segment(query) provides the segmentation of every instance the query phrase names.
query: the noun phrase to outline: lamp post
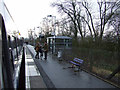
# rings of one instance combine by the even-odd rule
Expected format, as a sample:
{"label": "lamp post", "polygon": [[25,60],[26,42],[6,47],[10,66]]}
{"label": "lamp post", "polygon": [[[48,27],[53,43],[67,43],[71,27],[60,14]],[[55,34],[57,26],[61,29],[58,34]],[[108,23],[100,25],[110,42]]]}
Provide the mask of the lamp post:
{"label": "lamp post", "polygon": [[35,45],[35,26],[33,30],[34,32],[34,47]]}
{"label": "lamp post", "polygon": [[[55,26],[56,22],[56,16],[49,15],[46,17],[51,17],[52,19],[52,25],[53,29],[52,27],[53,31],[52,29],[53,32],[51,32],[51,35],[55,36],[54,37],[54,41],[52,41],[52,55],[54,51],[55,53],[55,39],[56,31],[55,33],[56,29],[56,24]],[[53,21],[54,19],[54,23]]]}
{"label": "lamp post", "polygon": [[39,32],[40,30],[39,34],[40,42],[43,40],[41,39],[45,37],[44,36],[42,33],[42,29],[40,26],[36,28],[39,28]]}
{"label": "lamp post", "polygon": [[56,29],[56,24],[55,26],[56,22],[56,16],[49,15],[46,17],[50,17],[52,20],[52,28],[53,26],[52,30],[53,29],[51,34],[55,33],[54,34],[55,37],[56,33],[55,31]]}

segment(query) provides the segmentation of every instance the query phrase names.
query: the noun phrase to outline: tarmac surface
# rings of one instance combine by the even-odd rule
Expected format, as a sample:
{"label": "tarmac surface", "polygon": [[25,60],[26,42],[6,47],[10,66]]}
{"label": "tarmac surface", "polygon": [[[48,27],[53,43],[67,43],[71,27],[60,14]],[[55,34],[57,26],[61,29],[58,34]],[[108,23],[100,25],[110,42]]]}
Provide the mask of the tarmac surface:
{"label": "tarmac surface", "polygon": [[116,87],[106,82],[105,82],[102,80],[86,72],[82,71],[78,72],[74,72],[74,69],[70,68],[67,68],[71,66],[71,64],[63,62],[64,61],[60,61],[50,53],[48,53],[48,59],[46,60],[43,59],[44,57],[41,59],[35,59],[34,57],[36,53],[33,46],[29,45],[27,45],[27,48],[31,54],[37,67],[40,72],[41,76],[42,76],[43,80],[48,88],[116,88]]}

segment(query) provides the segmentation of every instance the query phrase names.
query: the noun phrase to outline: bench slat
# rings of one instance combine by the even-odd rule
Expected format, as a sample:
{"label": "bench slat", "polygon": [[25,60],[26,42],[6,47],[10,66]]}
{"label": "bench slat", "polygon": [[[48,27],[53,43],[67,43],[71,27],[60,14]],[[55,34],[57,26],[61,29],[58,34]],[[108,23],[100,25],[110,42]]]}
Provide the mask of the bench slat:
{"label": "bench slat", "polygon": [[74,60],[76,60],[83,61],[83,60],[78,58],[74,58]]}
{"label": "bench slat", "polygon": [[83,60],[78,58],[74,58],[72,62],[71,60],[70,63],[75,64],[73,65],[80,66],[83,62]]}
{"label": "bench slat", "polygon": [[72,61],[69,62],[75,65],[80,66],[80,65]]}
{"label": "bench slat", "polygon": [[79,66],[78,70],[78,72],[80,68],[83,63],[83,60],[78,58],[74,58],[72,61],[68,61],[74,65]]}
{"label": "bench slat", "polygon": [[75,61],[79,63],[83,63],[83,60],[80,61],[76,59],[72,60]]}

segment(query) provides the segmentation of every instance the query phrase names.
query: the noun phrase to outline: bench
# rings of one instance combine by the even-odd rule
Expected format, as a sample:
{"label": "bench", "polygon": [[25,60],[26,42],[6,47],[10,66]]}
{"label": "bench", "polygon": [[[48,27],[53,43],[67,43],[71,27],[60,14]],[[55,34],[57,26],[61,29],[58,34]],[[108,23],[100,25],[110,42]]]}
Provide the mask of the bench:
{"label": "bench", "polygon": [[83,63],[83,60],[78,58],[74,58],[73,60],[68,63],[71,63],[72,65],[71,69],[72,67],[73,69],[75,65],[76,66],[78,67],[78,71],[79,71]]}

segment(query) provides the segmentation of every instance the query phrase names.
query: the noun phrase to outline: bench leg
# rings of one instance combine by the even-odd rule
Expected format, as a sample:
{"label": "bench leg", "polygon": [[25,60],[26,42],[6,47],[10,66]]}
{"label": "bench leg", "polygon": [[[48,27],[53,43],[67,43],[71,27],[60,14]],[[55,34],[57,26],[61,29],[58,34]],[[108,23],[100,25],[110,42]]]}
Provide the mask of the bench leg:
{"label": "bench leg", "polygon": [[74,72],[79,72],[79,67],[76,67],[74,70]]}
{"label": "bench leg", "polygon": [[78,70],[80,70],[80,66],[79,65]]}
{"label": "bench leg", "polygon": [[73,64],[72,65],[71,67],[67,67],[70,68],[75,68]]}
{"label": "bench leg", "polygon": [[82,69],[79,65],[79,70],[82,71]]}
{"label": "bench leg", "polygon": [[81,68],[79,65],[77,69],[79,70],[74,70],[74,72],[78,72],[83,70]]}

